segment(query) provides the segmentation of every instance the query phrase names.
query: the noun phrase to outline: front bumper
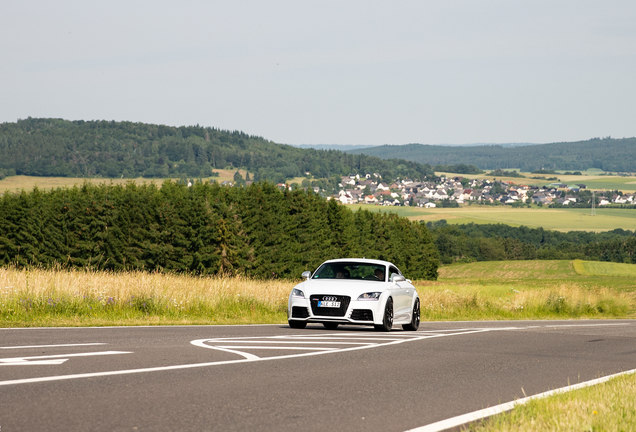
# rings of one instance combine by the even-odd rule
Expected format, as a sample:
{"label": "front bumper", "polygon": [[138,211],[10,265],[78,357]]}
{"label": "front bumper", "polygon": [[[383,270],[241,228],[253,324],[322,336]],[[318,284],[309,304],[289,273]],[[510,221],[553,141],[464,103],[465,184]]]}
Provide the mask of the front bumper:
{"label": "front bumper", "polygon": [[288,314],[288,320],[295,320],[312,323],[324,323],[328,322],[344,324],[371,325],[377,324],[373,321],[382,317],[380,301],[366,301],[350,300],[347,296],[346,307],[342,307],[343,300],[341,299],[341,308],[321,308],[317,307],[317,301],[304,298],[290,298],[287,314]]}

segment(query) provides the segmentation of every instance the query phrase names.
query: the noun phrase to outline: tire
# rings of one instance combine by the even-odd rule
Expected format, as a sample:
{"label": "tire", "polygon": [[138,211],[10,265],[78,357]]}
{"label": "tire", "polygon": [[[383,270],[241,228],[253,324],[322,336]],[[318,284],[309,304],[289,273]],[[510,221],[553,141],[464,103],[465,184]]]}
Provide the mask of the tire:
{"label": "tire", "polygon": [[375,330],[377,331],[390,332],[392,328],[393,324],[393,302],[392,298],[389,298],[386,303],[384,312],[383,317],[383,323],[379,325],[374,325]]}
{"label": "tire", "polygon": [[306,327],[307,323],[306,321],[292,320],[288,320],[288,323],[291,328],[296,329],[303,329]]}
{"label": "tire", "polygon": [[414,331],[418,330],[420,322],[420,303],[419,299],[416,299],[413,309],[412,317],[411,322],[410,324],[406,324],[402,326],[405,331]]}
{"label": "tire", "polygon": [[334,330],[338,328],[339,324],[340,323],[327,322],[329,323],[323,323],[323,325],[326,329],[330,330]]}

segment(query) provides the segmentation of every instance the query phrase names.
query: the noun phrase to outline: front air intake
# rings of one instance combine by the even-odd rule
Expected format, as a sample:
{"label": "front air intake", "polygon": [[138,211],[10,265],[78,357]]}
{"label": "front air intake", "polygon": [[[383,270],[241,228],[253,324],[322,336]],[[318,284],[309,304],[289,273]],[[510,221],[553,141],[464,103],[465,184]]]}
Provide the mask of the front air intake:
{"label": "front air intake", "polygon": [[309,313],[308,308],[304,307],[297,306],[293,306],[292,309],[292,318],[305,318],[309,317]]}
{"label": "front air intake", "polygon": [[352,311],[351,318],[352,320],[363,321],[373,321],[373,314],[372,310],[364,309],[357,309]]}

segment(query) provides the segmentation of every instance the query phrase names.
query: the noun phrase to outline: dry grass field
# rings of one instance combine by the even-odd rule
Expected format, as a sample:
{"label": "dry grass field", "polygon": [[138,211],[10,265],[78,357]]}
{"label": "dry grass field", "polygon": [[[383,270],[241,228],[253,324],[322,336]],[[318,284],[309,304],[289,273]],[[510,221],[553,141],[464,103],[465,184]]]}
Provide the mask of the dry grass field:
{"label": "dry grass field", "polygon": [[286,281],[263,281],[240,277],[195,277],[184,275],[136,272],[114,273],[110,272],[51,270],[38,269],[24,270],[0,267],[0,326],[31,325],[60,325],[64,326],[85,325],[187,324],[211,324],[284,322],[287,297],[294,283]]}
{"label": "dry grass field", "polygon": [[570,261],[498,261],[451,265],[440,268],[438,282],[421,281],[416,284],[422,301],[422,319],[436,320],[457,319],[523,319],[572,318],[583,317],[592,318],[633,316],[636,311],[636,279],[629,277],[616,277],[609,281],[603,276],[578,275]]}
{"label": "dry grass field", "polygon": [[[85,182],[96,184],[125,184],[128,182],[134,182],[138,184],[149,183],[153,182],[160,186],[165,179],[149,179],[145,178],[127,179],[87,178],[59,177],[46,177],[20,176],[11,176],[0,180],[0,194],[7,192],[31,191],[36,186],[42,190],[68,187],[79,186]],[[233,177],[236,170],[225,170],[219,169],[214,171],[219,173],[219,177],[211,177],[203,179],[204,181],[215,180],[218,182],[229,181],[233,181]],[[244,178],[246,170],[238,170]]]}
{"label": "dry grass field", "polygon": [[[94,184],[125,184],[130,181],[140,184],[145,182],[149,183],[153,180],[140,178],[134,179],[115,179],[93,178],[48,177],[43,177],[23,176],[19,175],[7,177],[0,181],[0,194],[8,191],[10,192],[31,191],[36,186],[40,189],[51,189],[78,186],[86,182]],[[155,183],[160,184],[162,180],[155,180]]]}
{"label": "dry grass field", "polygon": [[[0,268],[0,326],[55,326],[176,324],[285,323],[287,298],[291,289],[298,281],[256,280],[243,277],[195,277],[186,275],[134,272],[115,273],[91,271]],[[543,319],[554,318],[607,318],[631,316],[635,308],[636,283],[633,277],[613,277],[608,285],[606,277],[578,275],[569,261],[502,261],[441,267],[439,281],[420,281],[415,283],[421,299],[423,320]]]}

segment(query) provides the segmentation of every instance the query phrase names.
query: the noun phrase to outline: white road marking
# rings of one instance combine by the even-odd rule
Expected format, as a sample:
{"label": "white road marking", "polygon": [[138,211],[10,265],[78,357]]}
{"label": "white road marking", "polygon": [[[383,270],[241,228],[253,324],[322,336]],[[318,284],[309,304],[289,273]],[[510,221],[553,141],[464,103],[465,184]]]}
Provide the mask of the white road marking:
{"label": "white road marking", "polygon": [[[295,341],[284,341],[278,340],[274,341],[252,340],[253,341],[247,340],[240,340],[240,343],[255,343],[278,344],[323,344],[326,342],[307,341],[303,340]],[[347,342],[329,342],[329,344],[356,345],[369,345],[369,343]]]}
{"label": "white road marking", "polygon": [[613,378],[625,375],[636,373],[636,369],[615,374],[573,385],[549,391],[495,406],[444,420],[420,427],[412,429],[405,432],[438,432],[453,428],[511,410],[517,406],[525,404],[532,400],[545,398],[557,394],[563,393],[603,383]]}
{"label": "white road marking", "polygon": [[[16,385],[43,382],[110,376],[135,374],[208,367],[259,361],[269,361],[296,358],[366,349],[432,338],[462,335],[499,330],[519,330],[543,326],[528,326],[526,327],[489,328],[476,328],[451,329],[427,332],[423,331],[406,334],[399,340],[394,339],[386,343],[371,343],[360,346],[328,351],[317,351],[261,358],[251,354],[224,348],[213,348],[204,343],[211,339],[203,339],[191,341],[193,345],[211,349],[215,349],[240,355],[245,358],[233,360],[199,363],[112,371],[64,375],[0,381],[0,386]],[[294,338],[316,340],[315,337],[329,336],[333,337],[334,333],[312,335],[306,333],[302,334],[270,336],[269,339],[283,338],[288,340]],[[631,323],[617,323],[607,325],[631,325]],[[241,339],[255,339],[247,337],[245,338],[234,338],[237,342]],[[554,327],[554,325],[545,325],[542,327]],[[439,332],[439,334],[430,335],[431,332]],[[391,334],[386,334],[387,337],[395,337]],[[104,329],[102,326],[95,329]],[[117,329],[123,327],[111,327]],[[335,335],[343,335],[341,332]]]}
{"label": "white road marking", "polygon": [[67,344],[45,345],[41,345],[19,346],[14,346],[0,347],[0,349],[21,349],[38,348],[61,347],[87,346],[106,345],[106,343],[80,343],[76,344]]}
{"label": "white road marking", "polygon": [[[14,380],[0,381],[0,386],[18,385],[23,384],[77,379],[143,373],[147,373],[163,371],[178,370],[207,367],[258,361],[269,361],[312,356],[326,354],[330,354],[335,351],[315,351],[306,353],[284,355],[280,356],[260,358],[256,356],[246,353],[235,352],[227,349],[217,348],[216,349],[242,355],[246,358],[242,359],[190,364],[122,370],[76,374],[18,379]],[[425,339],[425,337],[393,341],[383,344],[378,344],[346,348],[338,350],[335,352],[344,352],[403,343],[408,341]],[[203,343],[206,339],[192,341],[191,344],[207,348],[212,348]]]}
{"label": "white road marking", "polygon": [[13,366],[36,365],[58,365],[64,363],[69,359],[56,359],[54,360],[35,360],[29,361],[25,360],[21,360],[13,362],[0,362],[0,366]]}
{"label": "white road marking", "polygon": [[374,338],[363,338],[365,337],[356,338],[355,336],[349,337],[344,336],[340,337],[341,336],[331,337],[314,337],[306,336],[308,337],[303,337],[293,338],[296,339],[301,340],[305,339],[310,340],[322,340],[326,341],[335,340],[349,340],[372,341],[380,341],[384,342],[388,340],[389,341],[397,341],[405,339],[386,338],[388,339]]}
{"label": "white road marking", "polygon": [[580,324],[558,325],[553,325],[535,326],[538,327],[554,328],[567,327],[591,327],[612,326],[624,326],[631,325],[631,323],[608,323],[606,324]]}
{"label": "white road marking", "polygon": [[[477,333],[489,330],[484,329],[473,329],[469,331],[441,333],[430,335],[418,332],[400,334],[397,338],[393,335],[388,334],[383,337],[368,337],[363,333],[339,333],[303,334],[253,337],[219,338],[203,339],[192,341],[193,345],[210,349],[222,351],[240,355],[251,361],[263,358],[249,351],[254,349],[281,350],[322,351],[331,353],[372,348],[418,340],[462,334]],[[263,343],[277,346],[261,347],[246,345],[246,343]],[[310,344],[321,344],[324,348],[319,348],[308,346]],[[274,356],[269,358],[281,358],[287,356]],[[349,347],[335,346],[333,345],[349,345]],[[291,343],[295,347],[290,347]],[[305,355],[309,353],[298,355]]]}
{"label": "white road marking", "polygon": [[[75,357],[94,356],[107,355],[126,354],[132,352],[110,351],[104,351],[100,352],[95,352],[53,355],[35,356],[24,357],[4,358],[0,358],[0,366],[5,366],[10,365],[14,366],[19,365],[31,365],[60,364],[68,360],[69,357]],[[44,359],[52,359],[53,357],[60,360],[41,360]]]}
{"label": "white road marking", "polygon": [[[245,358],[245,360],[241,359],[236,361],[241,361],[241,362],[246,360],[250,361],[254,361],[261,360],[261,358],[255,355],[239,351],[231,350],[233,349],[223,348],[218,347],[213,349],[221,351],[239,355]],[[204,343],[206,339],[191,341],[191,344],[197,346],[205,348],[212,348]],[[0,384],[1,386],[1,381]]]}
{"label": "white road marking", "polygon": [[282,350],[305,350],[324,351],[328,351],[337,350],[337,348],[305,347],[300,347],[278,346],[218,346],[219,348],[240,349],[259,349]]}

